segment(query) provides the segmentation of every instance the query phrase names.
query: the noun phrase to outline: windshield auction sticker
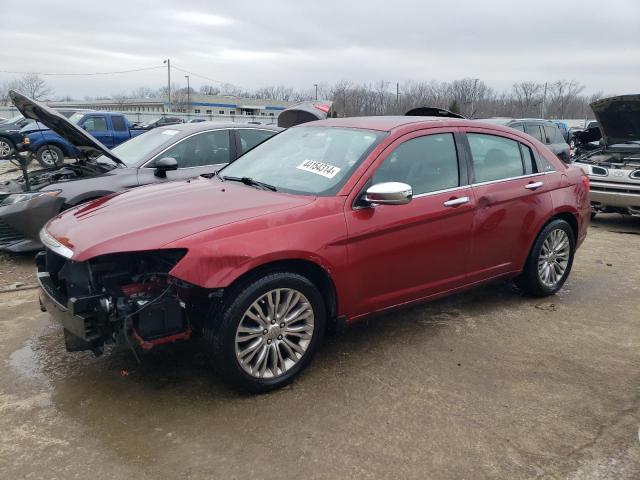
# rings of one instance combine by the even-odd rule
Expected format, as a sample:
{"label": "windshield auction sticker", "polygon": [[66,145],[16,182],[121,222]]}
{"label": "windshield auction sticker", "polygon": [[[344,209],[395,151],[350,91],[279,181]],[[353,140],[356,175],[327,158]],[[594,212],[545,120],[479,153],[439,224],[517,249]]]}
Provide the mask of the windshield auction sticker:
{"label": "windshield auction sticker", "polygon": [[338,167],[323,163],[311,160],[306,160],[296,167],[298,169],[317,174],[330,179],[334,177],[338,174],[341,169]]}

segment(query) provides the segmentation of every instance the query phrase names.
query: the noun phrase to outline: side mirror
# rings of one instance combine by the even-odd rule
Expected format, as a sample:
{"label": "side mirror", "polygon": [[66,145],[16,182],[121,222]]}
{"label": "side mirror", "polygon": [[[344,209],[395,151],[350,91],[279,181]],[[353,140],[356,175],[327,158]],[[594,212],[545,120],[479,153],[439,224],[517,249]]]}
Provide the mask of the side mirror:
{"label": "side mirror", "polygon": [[155,176],[162,178],[166,178],[166,172],[169,171],[178,169],[178,164],[176,159],[171,157],[164,157],[154,162],[155,172]]}
{"label": "side mirror", "polygon": [[376,184],[367,189],[364,198],[365,201],[374,205],[400,205],[409,203],[412,199],[412,187],[406,183],[398,182],[385,182]]}

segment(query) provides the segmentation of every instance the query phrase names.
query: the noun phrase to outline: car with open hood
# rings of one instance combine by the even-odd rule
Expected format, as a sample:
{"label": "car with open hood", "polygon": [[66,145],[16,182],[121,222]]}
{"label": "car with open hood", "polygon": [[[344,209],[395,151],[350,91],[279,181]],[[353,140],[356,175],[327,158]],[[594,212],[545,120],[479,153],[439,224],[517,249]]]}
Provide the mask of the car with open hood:
{"label": "car with open hood", "polygon": [[111,150],[84,129],[48,107],[12,91],[12,99],[26,117],[36,120],[73,145],[80,153],[75,162],[55,168],[31,171],[19,178],[0,183],[0,250],[19,252],[41,249],[38,233],[46,221],[60,212],[81,203],[127,189],[153,183],[163,183],[214,172],[254,146],[279,132],[281,128],[270,126],[254,126],[245,124],[205,122],[156,128],[123,143]]}
{"label": "car with open hood", "polygon": [[574,158],[575,164],[581,167],[590,178],[591,186],[591,201],[594,215],[599,212],[614,212],[624,214],[640,215],[640,94],[619,96],[602,99],[590,104],[598,122],[595,128],[584,130],[591,133],[586,140],[590,142],[597,142],[593,148]]}
{"label": "car with open hood", "polygon": [[37,258],[42,307],[64,325],[66,349],[102,352],[105,343],[119,343],[148,350],[162,344],[202,337],[224,379],[242,389],[258,393],[282,386],[299,374],[309,363],[329,326],[337,327],[374,314],[451,294],[491,281],[513,278],[529,294],[544,296],[558,292],[569,275],[575,251],[585,238],[589,220],[588,179],[581,169],[565,165],[543,144],[516,129],[456,118],[399,116],[395,117],[333,118],[294,126],[264,142],[212,176],[133,189],[73,208],[53,218],[42,230],[41,239],[46,248]]}

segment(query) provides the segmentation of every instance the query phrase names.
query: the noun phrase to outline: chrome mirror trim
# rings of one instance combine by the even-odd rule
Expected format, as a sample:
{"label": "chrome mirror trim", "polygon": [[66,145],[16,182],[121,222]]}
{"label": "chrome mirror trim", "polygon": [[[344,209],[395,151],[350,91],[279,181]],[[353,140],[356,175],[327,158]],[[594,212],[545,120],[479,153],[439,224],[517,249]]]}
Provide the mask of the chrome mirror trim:
{"label": "chrome mirror trim", "polygon": [[409,203],[412,199],[413,196],[412,187],[406,183],[398,182],[382,182],[374,185],[368,188],[363,199],[367,202],[373,205],[400,205]]}

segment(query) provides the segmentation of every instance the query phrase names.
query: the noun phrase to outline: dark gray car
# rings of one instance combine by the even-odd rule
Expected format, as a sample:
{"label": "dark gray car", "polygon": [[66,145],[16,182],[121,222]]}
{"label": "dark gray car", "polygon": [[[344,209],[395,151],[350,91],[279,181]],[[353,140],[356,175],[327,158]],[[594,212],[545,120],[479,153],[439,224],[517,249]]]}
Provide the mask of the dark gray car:
{"label": "dark gray car", "polygon": [[491,118],[489,119],[482,119],[483,122],[499,124],[519,130],[528,134],[535,138],[544,144],[561,160],[566,163],[570,163],[570,148],[558,126],[550,121],[539,119],[522,119],[500,118]]}
{"label": "dark gray car", "polygon": [[28,173],[29,187],[23,178],[0,182],[0,250],[19,252],[39,249],[38,233],[47,220],[66,208],[122,190],[143,185],[193,177],[213,173],[248,150],[282,130],[274,126],[257,126],[245,124],[207,122],[173,125],[152,130],[130,140],[110,150],[85,131],[70,123],[61,115],[39,103],[25,98],[18,107],[26,117],[36,119],[77,146],[86,157],[52,170],[39,170]]}

